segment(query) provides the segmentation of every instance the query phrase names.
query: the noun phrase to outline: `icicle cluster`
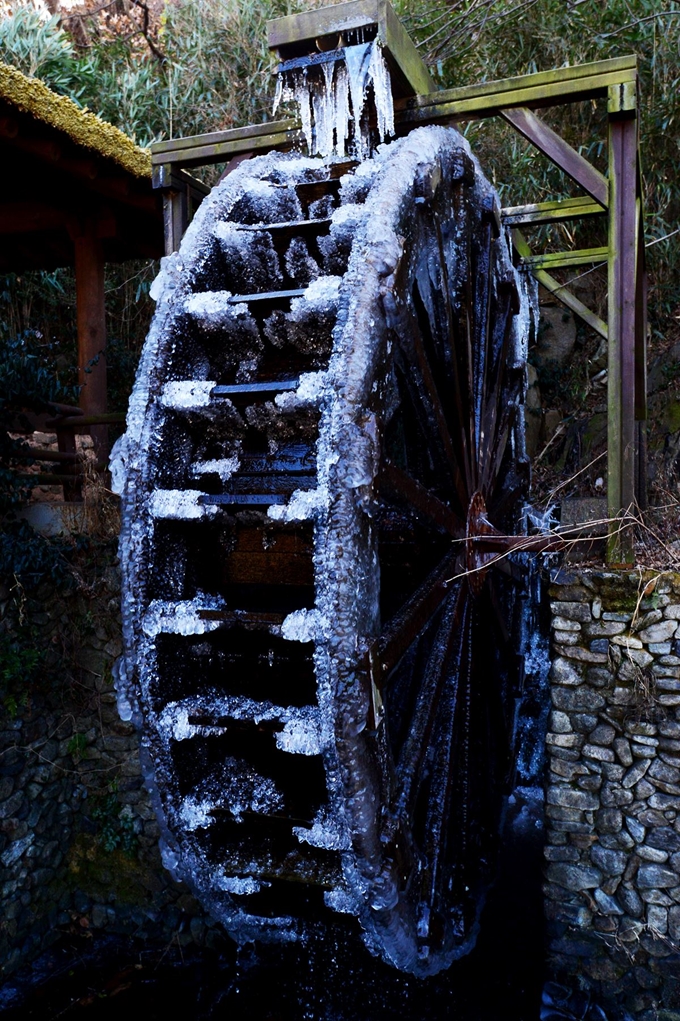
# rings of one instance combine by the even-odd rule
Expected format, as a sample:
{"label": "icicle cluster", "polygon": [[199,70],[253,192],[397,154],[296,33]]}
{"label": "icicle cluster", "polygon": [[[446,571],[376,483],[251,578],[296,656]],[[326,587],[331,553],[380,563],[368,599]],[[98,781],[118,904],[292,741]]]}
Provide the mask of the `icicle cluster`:
{"label": "icicle cluster", "polygon": [[311,155],[343,157],[350,154],[362,159],[369,157],[371,148],[366,124],[361,122],[371,85],[377,120],[377,128],[381,142],[394,133],[394,117],[390,75],[379,40],[345,47],[341,59],[279,74],[273,110],[274,115],[282,102],[296,103],[303,132]]}

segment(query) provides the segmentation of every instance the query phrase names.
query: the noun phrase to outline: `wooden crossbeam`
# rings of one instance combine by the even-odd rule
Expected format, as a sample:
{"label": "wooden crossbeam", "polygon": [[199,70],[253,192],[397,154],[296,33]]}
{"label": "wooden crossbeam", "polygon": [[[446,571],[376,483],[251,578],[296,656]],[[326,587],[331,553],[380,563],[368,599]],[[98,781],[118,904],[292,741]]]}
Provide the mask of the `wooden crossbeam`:
{"label": "wooden crossbeam", "polygon": [[520,107],[516,109],[503,111],[502,115],[505,120],[569,176],[603,207],[607,207],[609,186],[606,178],[579,153],[529,109]]}
{"label": "wooden crossbeam", "polygon": [[418,123],[429,123],[435,120],[461,120],[493,116],[504,110],[516,107],[538,108],[607,96],[609,87],[635,83],[637,79],[637,58],[633,55],[497,81],[456,88],[418,96],[395,105],[395,124],[413,126]]}
{"label": "wooden crossbeam", "polygon": [[597,248],[526,255],[522,259],[523,264],[536,269],[551,269],[573,267],[607,262],[609,255],[609,248],[605,246]]}
{"label": "wooden crossbeam", "polygon": [[[562,284],[544,270],[532,267],[532,272],[538,282],[585,323],[606,340],[608,336],[608,328],[606,323],[586,306],[569,290],[568,286]],[[531,258],[531,251],[526,240],[520,231],[515,228],[512,233],[514,247],[523,260]]]}
{"label": "wooden crossbeam", "polygon": [[568,221],[573,219],[604,215],[606,211],[600,204],[587,196],[577,197],[502,208],[502,220],[505,225],[514,227],[555,223]]}

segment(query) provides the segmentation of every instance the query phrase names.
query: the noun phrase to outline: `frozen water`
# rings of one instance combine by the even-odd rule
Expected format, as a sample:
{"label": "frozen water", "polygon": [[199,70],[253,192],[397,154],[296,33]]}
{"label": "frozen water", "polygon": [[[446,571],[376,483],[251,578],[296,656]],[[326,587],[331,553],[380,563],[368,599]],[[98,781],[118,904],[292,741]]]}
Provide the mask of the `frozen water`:
{"label": "frozen water", "polygon": [[206,407],[210,404],[210,394],[216,383],[212,381],[187,380],[165,383],[161,395],[161,402],[163,406],[170,408],[188,410],[198,409]]}
{"label": "frozen water", "polygon": [[318,848],[333,850],[348,850],[350,846],[349,838],[342,823],[342,818],[329,810],[327,806],[323,806],[317,814],[311,827],[294,827],[293,832],[300,842]]}
{"label": "frozen water", "polygon": [[314,490],[296,490],[286,505],[273,505],[268,507],[267,514],[271,520],[282,522],[304,521],[317,519],[327,508],[328,494],[322,487]]}
{"label": "frozen water", "polygon": [[225,603],[220,597],[208,596],[201,593],[193,600],[172,602],[153,600],[149,605],[143,619],[143,632],[151,638],[160,633],[190,635],[206,633],[220,626],[220,621],[201,619],[199,612],[204,609],[222,609]]}
{"label": "frozen water", "polygon": [[200,501],[204,494],[199,490],[154,490],[150,497],[150,512],[153,518],[164,519],[186,520],[213,517],[218,513],[218,508],[213,505],[203,506]]}
{"label": "frozen water", "polygon": [[394,118],[390,76],[379,38],[373,41],[343,48],[341,59],[281,74],[278,79],[273,109],[274,115],[282,102],[296,104],[302,129],[310,154],[344,157],[349,149],[359,158],[366,158],[371,154],[364,116],[367,99],[372,96],[377,119],[379,140],[383,141],[394,132]]}
{"label": "frozen water", "polygon": [[191,471],[193,476],[198,477],[207,474],[217,474],[220,478],[222,482],[225,482],[238,470],[240,462],[238,457],[234,456],[229,458],[217,459],[213,459],[197,462],[192,465]]}
{"label": "frozen water", "polygon": [[284,620],[281,626],[281,634],[284,639],[306,643],[311,641],[320,636],[319,630],[322,623],[322,618],[317,610],[305,608],[291,612]]}

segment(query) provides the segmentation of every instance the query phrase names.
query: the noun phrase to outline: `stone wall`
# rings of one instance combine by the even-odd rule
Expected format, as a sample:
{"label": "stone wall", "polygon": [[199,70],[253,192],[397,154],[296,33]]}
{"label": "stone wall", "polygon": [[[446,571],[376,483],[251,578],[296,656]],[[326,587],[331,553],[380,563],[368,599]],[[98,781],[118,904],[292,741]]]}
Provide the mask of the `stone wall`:
{"label": "stone wall", "polygon": [[553,574],[549,591],[552,629],[551,712],[548,742],[546,881],[545,890],[553,976],[591,988],[599,1002],[619,1005],[644,1021],[680,1019],[680,955],[680,574],[559,570]]}
{"label": "stone wall", "polygon": [[[21,677],[13,693],[19,703],[17,710],[8,699],[0,709],[0,975],[5,977],[64,933],[85,935],[97,929],[125,933],[151,939],[210,942],[220,939],[185,888],[174,883],[162,867],[157,847],[158,829],[141,777],[138,738],[131,724],[120,722],[117,712],[110,668],[121,650],[118,576],[114,564],[114,550],[100,548],[68,594],[48,584],[31,593],[0,585],[0,635],[28,635],[40,653],[38,672],[21,692]],[[23,651],[14,667],[21,670]]]}

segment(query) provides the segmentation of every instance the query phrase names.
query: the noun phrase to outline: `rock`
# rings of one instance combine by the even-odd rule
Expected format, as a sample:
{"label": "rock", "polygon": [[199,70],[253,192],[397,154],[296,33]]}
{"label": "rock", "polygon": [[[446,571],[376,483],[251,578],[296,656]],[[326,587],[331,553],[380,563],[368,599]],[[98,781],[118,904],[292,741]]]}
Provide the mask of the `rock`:
{"label": "rock", "polygon": [[599,620],[583,624],[583,629],[586,635],[593,638],[609,637],[620,634],[625,631],[626,625],[621,622]]}
{"label": "rock", "polygon": [[663,612],[665,617],[669,619],[680,620],[680,604],[676,603],[672,603],[665,607]]}
{"label": "rock", "polygon": [[640,843],[644,840],[646,832],[646,828],[636,819],[630,816],[626,816],[625,821],[627,829],[636,843]]}
{"label": "rock", "polygon": [[602,687],[610,685],[612,681],[612,676],[609,670],[599,667],[589,667],[586,671],[586,679],[588,683],[594,687]]}
{"label": "rock", "polygon": [[677,784],[680,780],[680,769],[669,765],[658,759],[656,759],[650,766],[648,772],[648,777],[652,779],[657,779],[670,784]]}
{"label": "rock", "polygon": [[664,866],[656,864],[645,864],[640,866],[637,875],[637,881],[639,889],[660,889],[677,886],[678,884],[678,875],[670,869]]}
{"label": "rock", "polygon": [[627,654],[634,663],[642,670],[646,669],[654,660],[653,656],[648,652],[644,650],[628,649]]}
{"label": "rock", "polygon": [[625,788],[633,787],[646,773],[650,765],[650,759],[640,759],[628,769],[622,780],[622,786]]}
{"label": "rock", "polygon": [[574,647],[566,647],[561,651],[565,657],[586,663],[605,664],[608,662],[608,655],[604,652],[594,652],[575,645]]}
{"label": "rock", "polygon": [[622,825],[622,814],[620,810],[616,808],[605,808],[596,812],[595,821],[595,826],[598,832],[606,834],[614,834],[620,832]]}
{"label": "rock", "polygon": [[672,721],[664,721],[659,724],[658,729],[659,734],[660,734],[667,738],[676,739],[680,739],[680,723]]}
{"label": "rock", "polygon": [[631,630],[634,632],[638,632],[655,624],[662,620],[663,620],[664,614],[662,610],[658,609],[653,609],[644,614],[631,625]]}
{"label": "rock", "polygon": [[550,764],[551,771],[562,777],[569,779],[573,779],[574,777],[584,775],[588,773],[587,767],[580,763],[569,762],[551,757]]}
{"label": "rock", "polygon": [[680,943],[680,906],[669,907],[668,916],[668,932],[671,939],[676,943]]}
{"label": "rock", "polygon": [[566,711],[585,711],[601,709],[605,704],[605,698],[597,692],[587,688],[580,687],[575,689],[561,688],[553,688],[551,696],[554,707]]}
{"label": "rock", "polygon": [[624,885],[619,887],[616,896],[626,913],[634,918],[640,918],[643,912],[643,903],[638,894],[635,890]]}
{"label": "rock", "polygon": [[616,735],[616,730],[610,724],[599,724],[589,735],[589,742],[596,745],[608,746],[612,744]]}
{"label": "rock", "polygon": [[[577,783],[579,788],[586,791],[591,791],[595,792],[600,790],[603,780],[601,776],[597,775],[593,775],[589,776],[585,776],[578,779]],[[680,793],[680,788],[678,788],[678,793]]]}
{"label": "rock", "polygon": [[570,733],[572,730],[570,719],[568,715],[562,712],[555,710],[553,710],[550,715],[550,728],[553,732],[563,734]]}
{"label": "rock", "polygon": [[584,739],[581,735],[572,733],[553,733],[549,732],[546,736],[546,742],[548,746],[563,748],[581,748]]}
{"label": "rock", "polygon": [[568,364],[572,355],[576,342],[576,325],[573,315],[560,304],[547,305],[542,303],[540,310],[540,320],[539,339],[535,349],[536,361],[539,367],[554,367],[561,368]]}
{"label": "rock", "polygon": [[657,810],[647,809],[639,814],[638,821],[646,827],[650,827],[667,826],[667,821],[663,813]]}
{"label": "rock", "polygon": [[553,617],[559,617],[567,620],[576,621],[582,623],[592,621],[592,616],[590,607],[588,603],[560,601],[554,601],[550,603],[550,607]]}
{"label": "rock", "polygon": [[584,866],[563,863],[551,863],[547,869],[548,878],[557,885],[574,892],[599,887],[602,880],[602,873],[597,869]]}
{"label": "rock", "polygon": [[643,644],[640,639],[625,635],[612,636],[611,640],[613,644],[618,645],[627,650],[643,650]]}
{"label": "rock", "polygon": [[678,626],[677,621],[671,620],[664,620],[638,632],[639,638],[645,643],[653,643],[664,642],[673,637]]}
{"label": "rock", "polygon": [[547,798],[548,804],[582,810],[594,810],[600,808],[599,799],[595,794],[585,791],[579,791],[566,786],[553,786],[548,787]]}
{"label": "rock", "polygon": [[597,724],[597,716],[589,713],[575,713],[571,715],[571,722],[574,730],[580,733],[587,734],[594,729]]}
{"label": "rock", "polygon": [[650,846],[671,853],[680,851],[680,835],[672,827],[666,826],[652,828],[646,842]]}
{"label": "rock", "polygon": [[592,744],[584,744],[582,751],[583,757],[594,759],[598,761],[609,762],[613,763],[615,758],[614,753],[611,749]]}
{"label": "rock", "polygon": [[619,905],[613,897],[607,894],[602,889],[595,889],[594,894],[594,898],[601,912],[606,915],[623,915],[624,911]]}
{"label": "rock", "polygon": [[[575,633],[566,631],[555,631],[553,634],[553,642],[560,646],[574,646],[578,644],[580,639],[579,635]],[[562,649],[558,648],[555,651],[559,653]]]}
{"label": "rock", "polygon": [[664,643],[649,643],[648,648],[649,652],[653,654],[654,656],[663,657],[667,656],[671,651],[671,643],[668,642]]}
{"label": "rock", "polygon": [[580,622],[557,616],[552,618],[551,627],[556,630],[561,630],[571,632],[580,632],[582,626]]}
{"label": "rock", "polygon": [[669,795],[661,793],[654,793],[649,798],[649,807],[663,812],[668,809],[680,809],[680,797],[673,795]]}
{"label": "rock", "polygon": [[604,611],[601,617],[605,620],[617,621],[627,623],[631,621],[632,617],[632,613],[619,611]]}
{"label": "rock", "polygon": [[662,935],[666,934],[668,927],[668,911],[666,907],[655,905],[649,905],[647,909],[647,924],[653,931]]}
{"label": "rock", "polygon": [[642,860],[653,862],[659,864],[665,863],[668,859],[668,852],[663,851],[640,843],[637,847],[636,852]]}
{"label": "rock", "polygon": [[604,807],[615,807],[630,804],[633,800],[633,792],[608,783],[603,786],[601,793],[601,802]]}
{"label": "rock", "polygon": [[644,779],[635,786],[635,796],[638,801],[645,801],[655,793],[656,788]]}
{"label": "rock", "polygon": [[620,762],[625,766],[629,766],[633,764],[633,759],[629,741],[625,738],[616,738],[613,743],[615,750]]}
{"label": "rock", "polygon": [[546,846],[544,849],[544,856],[547,861],[568,862],[574,863],[580,861],[580,854],[577,848],[570,846]]}
{"label": "rock", "polygon": [[576,668],[567,660],[559,656],[554,659],[551,667],[550,678],[553,683],[568,686],[577,686],[583,684],[583,678]]}
{"label": "rock", "polygon": [[606,849],[596,843],[591,849],[590,854],[592,862],[608,876],[616,875],[620,875],[624,872],[628,859],[626,853],[619,851]]}

